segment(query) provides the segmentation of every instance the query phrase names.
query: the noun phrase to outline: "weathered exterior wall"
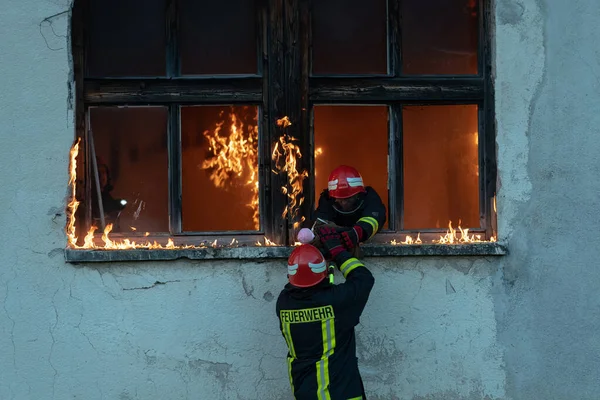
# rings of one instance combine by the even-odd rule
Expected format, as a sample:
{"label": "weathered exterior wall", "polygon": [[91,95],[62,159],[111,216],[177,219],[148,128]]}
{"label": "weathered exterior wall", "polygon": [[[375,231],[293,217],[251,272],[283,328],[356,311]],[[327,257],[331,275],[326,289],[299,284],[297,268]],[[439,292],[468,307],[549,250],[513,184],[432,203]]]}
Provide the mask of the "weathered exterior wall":
{"label": "weathered exterior wall", "polygon": [[[508,244],[511,253],[506,257],[369,259],[368,263],[377,280],[358,333],[358,356],[370,399],[444,400],[449,399],[597,399],[600,386],[596,376],[600,366],[600,311],[597,214],[599,189],[598,136],[600,69],[596,40],[600,33],[600,4],[595,0],[498,0],[495,30],[499,185],[498,200],[500,239]],[[172,262],[70,265],[63,258],[68,151],[74,136],[68,34],[69,14],[43,19],[69,9],[68,0],[0,0],[0,69],[2,80],[0,95],[0,223],[0,301],[0,399],[291,399],[284,358],[286,349],[278,330],[273,302],[286,279],[282,262]]]}
{"label": "weathered exterior wall", "polygon": [[600,391],[598,372],[600,368],[600,287],[598,218],[600,187],[598,154],[600,139],[597,133],[600,122],[600,54],[598,48],[600,33],[600,2],[593,0],[562,1],[558,0],[498,1],[496,38],[498,144],[500,157],[501,213],[504,232],[509,233],[510,256],[503,259],[502,268],[503,279],[495,295],[498,342],[505,350],[506,393],[516,399],[598,399]]}

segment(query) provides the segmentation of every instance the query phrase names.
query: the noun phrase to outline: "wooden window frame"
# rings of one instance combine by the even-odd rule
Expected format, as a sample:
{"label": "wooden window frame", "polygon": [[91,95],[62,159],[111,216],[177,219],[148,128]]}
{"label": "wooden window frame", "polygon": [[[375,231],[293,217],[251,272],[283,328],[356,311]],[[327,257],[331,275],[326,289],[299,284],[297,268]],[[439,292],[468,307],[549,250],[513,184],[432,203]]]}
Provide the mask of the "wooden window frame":
{"label": "wooden window frame", "polygon": [[[169,236],[176,237],[186,244],[196,244],[217,238],[228,240],[234,237],[241,243],[253,243],[265,236],[276,243],[288,245],[294,243],[292,221],[281,216],[288,201],[279,188],[285,185],[285,177],[271,173],[273,167],[270,155],[283,130],[275,124],[278,118],[288,116],[292,123],[286,133],[296,138],[305,156],[299,160],[299,168],[314,171],[314,151],[312,109],[315,104],[375,104],[388,106],[390,125],[390,207],[387,215],[393,229],[375,236],[377,242],[388,242],[414,232],[398,230],[402,219],[402,106],[410,105],[476,104],[479,111],[479,176],[481,229],[470,230],[489,238],[497,234],[493,204],[496,188],[494,101],[491,65],[491,0],[479,0],[478,75],[402,75],[400,0],[387,0],[388,14],[388,75],[364,76],[312,76],[310,72],[311,6],[312,0],[257,0],[258,73],[254,75],[181,76],[178,48],[178,0],[167,0],[167,75],[163,77],[86,78],[87,0],[78,0],[73,10],[72,39],[76,108],[76,136],[86,139],[86,115],[90,106],[123,106],[160,105],[168,107],[169,203]],[[260,107],[260,157],[259,166],[261,232],[220,232],[201,234],[182,232],[181,209],[181,146],[179,108],[188,105],[250,105]],[[310,174],[304,183],[304,202],[298,214],[308,216],[315,201],[314,176]],[[422,238],[439,236],[445,229],[421,230]],[[78,230],[87,229],[88,218]]]}

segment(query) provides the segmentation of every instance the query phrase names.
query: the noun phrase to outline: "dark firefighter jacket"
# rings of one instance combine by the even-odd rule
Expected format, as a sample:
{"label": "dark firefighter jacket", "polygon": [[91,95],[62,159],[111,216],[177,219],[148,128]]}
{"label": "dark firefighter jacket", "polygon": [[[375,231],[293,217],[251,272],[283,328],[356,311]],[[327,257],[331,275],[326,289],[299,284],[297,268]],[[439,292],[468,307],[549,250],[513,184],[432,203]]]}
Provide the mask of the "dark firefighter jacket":
{"label": "dark firefighter jacket", "polygon": [[355,336],[354,328],[358,323],[374,283],[374,278],[370,271],[356,258],[351,258],[349,253],[343,252],[344,262],[337,261],[346,280],[343,284],[333,285],[326,279],[312,288],[300,289],[287,284],[279,296],[276,307],[280,323],[280,328],[288,347],[288,372],[292,389],[296,400],[354,400],[363,399],[364,392],[357,362]]}
{"label": "dark firefighter jacket", "polygon": [[361,226],[363,230],[363,236],[359,242],[365,242],[378,232],[383,226],[386,220],[386,209],[380,197],[372,187],[368,186],[365,188],[366,193],[360,195],[359,202],[362,201],[362,205],[353,213],[349,214],[340,214],[334,207],[335,200],[329,196],[328,190],[324,190],[320,196],[318,206],[314,213],[314,221],[318,218],[328,221],[333,222],[337,225],[347,227],[351,227],[356,224]]}

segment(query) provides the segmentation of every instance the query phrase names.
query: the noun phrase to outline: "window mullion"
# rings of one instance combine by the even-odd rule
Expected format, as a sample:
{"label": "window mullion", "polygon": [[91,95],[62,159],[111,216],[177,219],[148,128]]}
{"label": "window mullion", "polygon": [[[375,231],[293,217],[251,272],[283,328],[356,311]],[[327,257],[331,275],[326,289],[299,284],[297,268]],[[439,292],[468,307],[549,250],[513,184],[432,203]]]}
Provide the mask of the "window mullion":
{"label": "window mullion", "polygon": [[167,0],[166,19],[166,60],[167,64],[166,69],[167,77],[170,78],[180,76],[180,72],[179,37],[179,23],[178,25],[179,17],[179,0]]}
{"label": "window mullion", "polygon": [[390,107],[390,133],[388,163],[388,177],[389,203],[388,218],[390,230],[398,232],[402,229],[404,209],[403,204],[403,153],[402,130],[402,108],[401,104],[395,104]]}
{"label": "window mullion", "polygon": [[[286,115],[284,87],[285,83],[284,54],[284,34],[285,30],[284,17],[284,0],[269,0],[269,8],[268,12],[266,57],[264,59],[265,67],[263,71],[265,83],[263,93],[263,103],[266,107],[263,120],[265,129],[269,135],[265,135],[267,154],[271,155],[282,131],[277,125],[277,119]],[[281,216],[287,203],[286,196],[281,192],[281,187],[285,185],[285,177],[281,174],[271,173],[277,168],[270,157],[266,174],[265,197],[270,201],[264,209],[265,232],[269,239],[279,244],[287,244],[287,220]]]}
{"label": "window mullion", "polygon": [[182,233],[182,173],[181,160],[182,156],[181,151],[180,109],[180,106],[176,104],[169,106],[168,117],[168,128],[167,132],[168,142],[168,171],[169,193],[169,232],[174,235]]}
{"label": "window mullion", "polygon": [[387,9],[388,24],[389,60],[389,74],[395,77],[399,77],[401,73],[402,56],[401,51],[401,27],[400,4],[401,0],[388,0]]}
{"label": "window mullion", "polygon": [[[314,170],[312,168],[311,139],[309,129],[308,83],[309,65],[309,2],[297,0],[285,0],[285,18],[286,24],[285,47],[285,74],[286,80],[285,85],[286,113],[292,124],[286,131],[298,141],[294,142],[299,146],[302,156],[297,162],[297,168],[298,172]],[[303,181],[303,189],[302,194],[304,201],[301,206],[297,204],[295,209],[288,213],[288,233],[289,241],[293,242],[302,216],[308,217],[314,202],[313,195],[310,189],[310,181],[312,177]],[[297,211],[296,215],[292,215],[293,211]]]}

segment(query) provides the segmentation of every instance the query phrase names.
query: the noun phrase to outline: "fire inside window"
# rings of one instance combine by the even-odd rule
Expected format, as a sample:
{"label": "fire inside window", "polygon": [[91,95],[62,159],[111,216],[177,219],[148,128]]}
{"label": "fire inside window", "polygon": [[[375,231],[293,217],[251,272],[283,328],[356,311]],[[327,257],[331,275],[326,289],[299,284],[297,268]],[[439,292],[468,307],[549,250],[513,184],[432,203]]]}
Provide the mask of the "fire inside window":
{"label": "fire inside window", "polygon": [[[71,249],[192,248],[249,245],[295,245],[295,234],[309,219],[331,170],[342,164],[353,165],[382,198],[389,215],[376,240],[393,245],[430,243],[447,244],[495,241],[495,207],[491,117],[485,44],[484,1],[466,0],[455,2],[435,1],[437,8],[428,3],[391,0],[362,1],[322,0],[309,7],[303,2],[290,2],[291,18],[298,18],[299,40],[281,41],[276,32],[283,22],[280,0],[261,2],[242,0],[234,15],[217,2],[184,0],[137,0],[77,0],[73,13],[73,48],[78,90],[78,137],[71,150],[67,236]],[[299,54],[300,64],[277,62],[295,50]],[[366,24],[372,29],[355,29]]]}

